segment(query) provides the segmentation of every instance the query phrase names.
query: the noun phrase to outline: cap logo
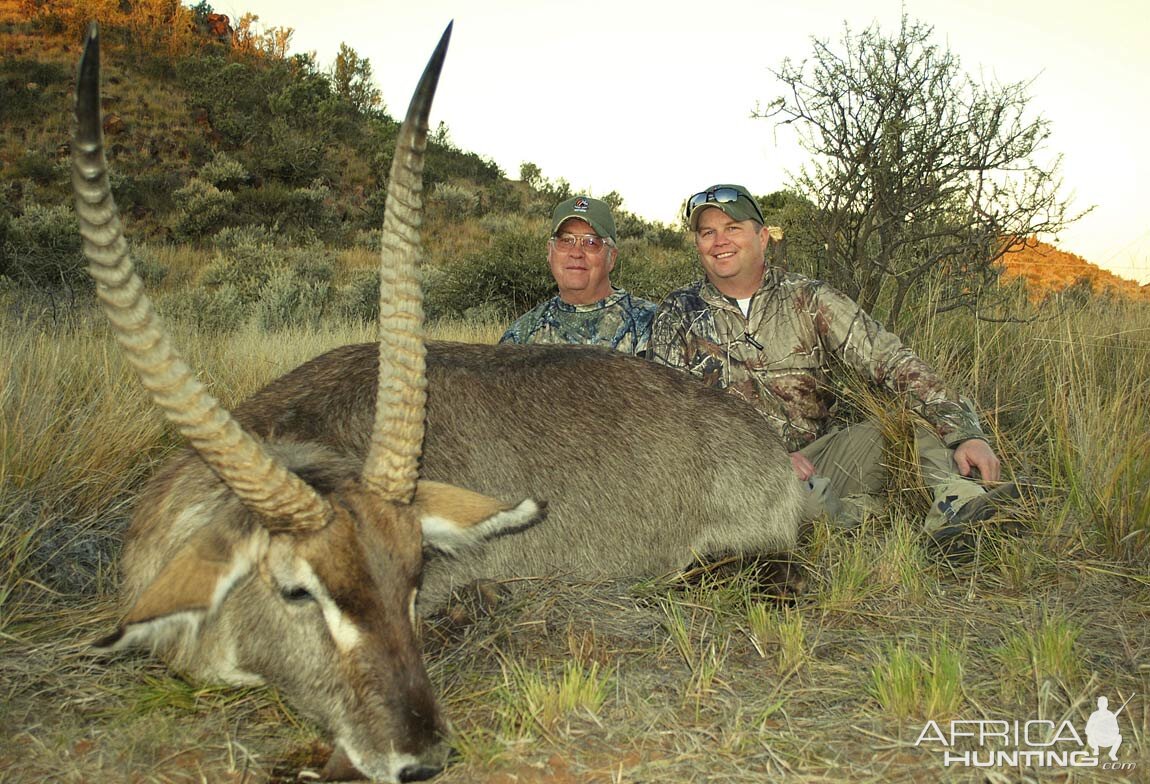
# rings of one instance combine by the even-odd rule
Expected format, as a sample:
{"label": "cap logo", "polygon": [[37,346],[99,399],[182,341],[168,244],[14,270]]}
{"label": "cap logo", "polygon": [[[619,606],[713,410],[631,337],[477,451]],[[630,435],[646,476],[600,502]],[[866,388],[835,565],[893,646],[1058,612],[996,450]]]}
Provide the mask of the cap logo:
{"label": "cap logo", "polygon": [[589,202],[584,198],[579,197],[575,201],[573,207],[574,211],[581,212],[586,212],[589,208]]}

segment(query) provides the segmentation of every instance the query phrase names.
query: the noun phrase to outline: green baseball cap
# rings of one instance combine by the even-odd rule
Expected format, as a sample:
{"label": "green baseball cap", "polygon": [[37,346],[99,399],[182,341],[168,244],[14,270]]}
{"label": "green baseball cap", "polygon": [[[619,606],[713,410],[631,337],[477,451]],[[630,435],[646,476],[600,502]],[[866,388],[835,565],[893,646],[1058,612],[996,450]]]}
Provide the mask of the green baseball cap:
{"label": "green baseball cap", "polygon": [[556,235],[565,220],[576,218],[586,221],[599,236],[610,240],[612,244],[616,243],[616,227],[610,208],[605,202],[585,196],[576,196],[559,204],[554,210],[552,216],[552,235]]}
{"label": "green baseball cap", "polygon": [[713,207],[719,209],[735,221],[753,220],[763,226],[766,222],[757,202],[747,189],[740,185],[728,184],[719,184],[710,187],[688,198],[686,205],[686,215],[690,229],[696,232],[699,218],[705,207]]}

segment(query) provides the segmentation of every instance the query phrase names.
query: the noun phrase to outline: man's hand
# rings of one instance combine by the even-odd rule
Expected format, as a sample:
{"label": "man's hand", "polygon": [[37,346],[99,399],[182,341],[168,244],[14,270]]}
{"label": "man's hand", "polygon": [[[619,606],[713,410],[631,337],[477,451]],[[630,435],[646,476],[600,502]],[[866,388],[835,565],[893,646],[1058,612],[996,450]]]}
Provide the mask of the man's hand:
{"label": "man's hand", "polygon": [[964,476],[970,476],[973,468],[977,468],[984,482],[997,482],[1000,478],[1000,460],[986,441],[976,438],[963,441],[954,449],[954,459],[960,474]]}
{"label": "man's hand", "polygon": [[813,463],[804,455],[800,452],[790,452],[790,456],[793,468],[797,476],[803,481],[807,481],[816,474],[816,469]]}

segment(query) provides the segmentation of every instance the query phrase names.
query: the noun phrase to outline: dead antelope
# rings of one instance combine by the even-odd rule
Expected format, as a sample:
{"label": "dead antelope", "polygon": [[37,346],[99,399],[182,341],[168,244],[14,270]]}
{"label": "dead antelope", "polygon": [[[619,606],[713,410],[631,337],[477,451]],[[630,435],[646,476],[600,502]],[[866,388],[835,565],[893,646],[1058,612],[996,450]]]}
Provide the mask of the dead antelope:
{"label": "dead antelope", "polygon": [[118,339],[155,401],[192,444],[154,476],[141,494],[126,536],[122,563],[124,618],[102,648],[146,647],[192,679],[272,685],[334,735],[336,751],[324,774],[397,782],[429,779],[443,767],[450,750],[413,630],[417,592],[421,608],[436,606],[454,586],[481,577],[564,575],[582,579],[660,574],[712,552],[773,552],[794,544],[800,491],[780,442],[750,407],[673,370],[599,349],[431,344],[425,348],[417,265],[422,163],[430,104],[450,34],[450,25],[420,80],[399,137],[388,186],[382,245],[380,343],[336,348],[280,378],[228,414],[201,386],[170,345],[134,272],[107,182],[99,109],[99,52],[96,28],[89,32],[78,80],[73,179],[84,244],[100,300]]}

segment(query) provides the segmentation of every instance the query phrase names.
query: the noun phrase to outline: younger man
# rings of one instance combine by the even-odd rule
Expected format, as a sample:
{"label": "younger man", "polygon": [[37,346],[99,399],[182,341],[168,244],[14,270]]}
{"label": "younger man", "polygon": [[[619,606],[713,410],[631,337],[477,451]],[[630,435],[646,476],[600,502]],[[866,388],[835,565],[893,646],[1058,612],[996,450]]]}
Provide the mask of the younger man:
{"label": "younger man", "polygon": [[839,429],[831,426],[831,414],[838,392],[832,377],[838,367],[853,369],[880,388],[898,395],[931,426],[917,428],[916,441],[922,475],[935,497],[923,527],[940,544],[964,533],[969,523],[991,517],[996,502],[1017,495],[1014,485],[999,485],[988,492],[973,476],[993,485],[1000,480],[1000,461],[989,445],[969,401],[959,396],[935,371],[847,297],[819,281],[765,265],[765,253],[771,239],[758,203],[744,187],[721,183],[694,195],[687,202],[687,215],[705,278],[671,293],[661,302],[653,326],[650,353],[654,360],[686,371],[751,403],[784,436],[796,476],[811,489],[806,517],[826,515],[843,526],[857,523],[866,505],[864,496],[880,493],[889,477],[882,463],[883,441],[878,424],[869,421]]}

